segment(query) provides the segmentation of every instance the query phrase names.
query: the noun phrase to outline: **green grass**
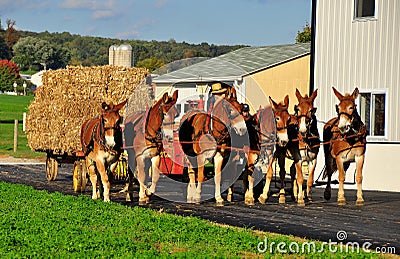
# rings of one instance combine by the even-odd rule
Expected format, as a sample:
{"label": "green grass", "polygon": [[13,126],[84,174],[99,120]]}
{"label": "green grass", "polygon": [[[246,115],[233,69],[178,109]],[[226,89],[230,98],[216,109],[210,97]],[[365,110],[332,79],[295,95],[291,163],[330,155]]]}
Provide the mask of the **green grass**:
{"label": "green grass", "polygon": [[[98,257],[105,258],[169,257],[202,258],[237,258],[282,257],[281,253],[274,251],[274,254],[267,253],[260,253],[257,248],[258,244],[268,237],[268,243],[291,242],[302,243],[306,240],[280,235],[257,232],[251,230],[217,225],[194,217],[182,217],[159,212],[140,207],[129,207],[114,203],[105,203],[100,200],[92,200],[87,196],[65,196],[59,193],[50,194],[44,191],[39,191],[27,186],[0,182],[0,250],[0,258],[7,258],[94,258]],[[342,258],[346,257],[361,258],[377,257],[377,254],[336,252],[332,253],[326,249],[321,253],[314,253],[292,254],[292,257],[297,256],[316,258]],[[317,243],[317,248],[321,248],[321,243]]]}
{"label": "green grass", "polygon": [[[28,111],[28,107],[30,103],[33,99],[33,96],[20,96],[0,95],[0,155],[8,155],[16,157],[23,157],[30,158],[43,157],[46,155],[43,153],[35,152],[31,151],[30,147],[28,146],[27,141],[26,133],[22,131],[22,125],[23,113]],[[13,152],[14,144],[14,122],[15,118],[19,120],[18,129],[18,143],[17,152]]]}
{"label": "green grass", "polygon": [[23,113],[28,111],[28,107],[31,101],[35,97],[31,96],[18,96],[6,95],[0,94],[0,122],[6,120],[12,120],[16,119],[21,120],[23,119]]}

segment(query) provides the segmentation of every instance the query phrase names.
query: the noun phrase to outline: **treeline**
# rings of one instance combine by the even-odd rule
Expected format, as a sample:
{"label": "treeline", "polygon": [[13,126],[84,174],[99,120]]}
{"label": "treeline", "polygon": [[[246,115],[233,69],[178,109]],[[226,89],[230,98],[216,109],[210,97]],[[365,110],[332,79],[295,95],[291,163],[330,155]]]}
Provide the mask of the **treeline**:
{"label": "treeline", "polygon": [[[47,63],[47,68],[51,68],[55,69],[69,65],[81,65],[85,66],[102,65],[108,64],[108,50],[111,45],[130,44],[134,52],[134,62],[136,67],[146,67],[151,71],[173,61],[186,58],[199,57],[215,57],[228,52],[244,47],[244,45],[237,45],[233,46],[208,44],[209,43],[191,44],[184,42],[179,43],[172,39],[168,41],[122,40],[118,39],[84,36],[73,34],[66,32],[61,33],[57,32],[51,33],[47,31],[39,33],[27,31],[19,31],[14,29],[15,22],[10,24],[7,19],[7,28],[3,29],[0,22],[0,37],[6,40],[2,41],[10,48],[7,54],[0,38],[0,48],[2,53],[1,58],[4,59],[11,56],[12,60],[20,66],[24,66],[21,70],[26,69],[26,62],[31,53],[20,53],[23,52],[29,52],[29,46],[37,53],[38,49],[47,47],[39,57],[33,58],[28,62],[29,68],[36,70],[42,69]],[[7,42],[7,37],[10,38],[10,32],[13,37],[13,42]],[[25,39],[22,47],[17,44]]]}

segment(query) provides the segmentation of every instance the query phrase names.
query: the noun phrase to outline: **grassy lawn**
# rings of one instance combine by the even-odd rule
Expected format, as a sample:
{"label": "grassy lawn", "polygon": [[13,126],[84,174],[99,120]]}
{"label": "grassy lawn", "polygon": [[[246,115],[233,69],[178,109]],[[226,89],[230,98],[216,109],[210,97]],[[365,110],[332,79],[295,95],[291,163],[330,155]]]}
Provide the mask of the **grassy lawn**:
{"label": "grassy lawn", "polygon": [[[31,101],[35,97],[31,96],[16,96],[4,95],[0,94],[0,155],[7,155],[17,157],[34,158],[39,157],[43,157],[46,155],[43,153],[33,152],[30,148],[27,143],[27,138],[25,132],[22,131],[22,125],[23,113],[28,111],[28,107]],[[14,144],[14,122],[15,118],[19,120],[18,129],[18,145],[17,152],[13,152]]]}
{"label": "grassy lawn", "polygon": [[[283,257],[324,258],[376,258],[378,254],[366,253],[360,249],[360,253],[341,251],[332,252],[320,242],[313,241],[287,236],[217,225],[195,217],[181,217],[145,208],[124,206],[116,203],[105,203],[100,200],[93,200],[87,196],[66,196],[59,193],[50,194],[44,191],[38,191],[28,186],[0,182],[0,251],[0,258],[98,258],[136,258],[140,257],[207,258],[279,258]],[[270,244],[281,244],[281,249],[285,244],[286,250],[291,249],[301,248],[304,242],[315,242],[315,249],[283,253],[279,251],[276,246],[271,250],[262,251],[265,246],[258,245],[266,241]]]}

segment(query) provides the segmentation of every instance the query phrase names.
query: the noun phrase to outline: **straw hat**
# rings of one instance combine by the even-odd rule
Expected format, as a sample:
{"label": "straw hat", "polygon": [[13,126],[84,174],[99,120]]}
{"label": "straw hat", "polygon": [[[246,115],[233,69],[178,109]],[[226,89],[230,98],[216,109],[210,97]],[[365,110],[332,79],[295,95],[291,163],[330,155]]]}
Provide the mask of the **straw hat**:
{"label": "straw hat", "polygon": [[212,83],[211,89],[211,93],[213,94],[224,93],[226,90],[227,92],[227,88],[223,88],[222,84],[220,83],[214,83],[213,85]]}

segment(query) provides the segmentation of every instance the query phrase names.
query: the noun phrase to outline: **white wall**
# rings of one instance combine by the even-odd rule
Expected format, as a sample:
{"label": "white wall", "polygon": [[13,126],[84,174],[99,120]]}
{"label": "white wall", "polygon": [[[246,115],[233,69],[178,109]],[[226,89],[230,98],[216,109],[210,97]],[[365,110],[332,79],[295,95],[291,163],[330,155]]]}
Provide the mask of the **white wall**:
{"label": "white wall", "polygon": [[320,89],[316,101],[317,115],[320,120],[326,121],[335,115],[334,105],[338,102],[330,87],[334,86],[342,93],[351,93],[356,86],[361,90],[377,90],[381,89],[387,91],[388,118],[387,123],[387,141],[400,141],[400,118],[399,114],[400,108],[400,0],[376,0],[376,18],[360,20],[354,20],[354,0],[317,0],[315,59],[315,83],[314,87]]}

